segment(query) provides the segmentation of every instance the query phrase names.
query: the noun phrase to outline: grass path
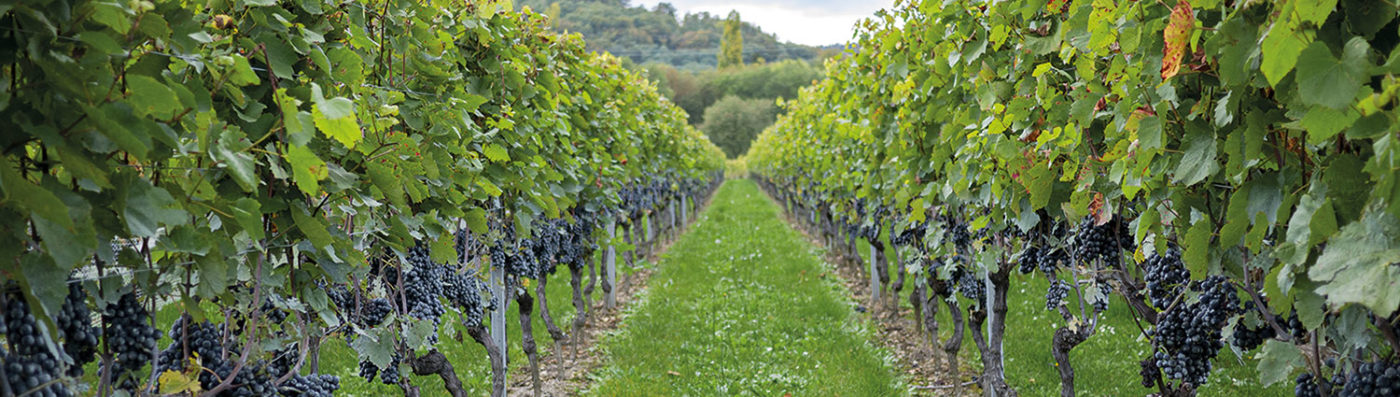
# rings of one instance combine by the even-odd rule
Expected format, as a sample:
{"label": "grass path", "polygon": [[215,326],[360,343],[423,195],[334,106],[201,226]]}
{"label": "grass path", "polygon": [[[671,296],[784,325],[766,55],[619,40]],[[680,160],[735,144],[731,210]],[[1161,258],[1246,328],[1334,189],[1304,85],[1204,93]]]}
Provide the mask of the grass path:
{"label": "grass path", "polygon": [[820,258],[818,250],[778,218],[778,208],[763,196],[751,180],[734,180],[721,187],[708,210],[660,261],[647,290],[627,315],[620,331],[602,341],[607,360],[589,394],[598,396],[719,395],[883,396],[904,394],[903,382],[894,372],[890,355],[872,343],[867,321],[855,313],[843,285]]}

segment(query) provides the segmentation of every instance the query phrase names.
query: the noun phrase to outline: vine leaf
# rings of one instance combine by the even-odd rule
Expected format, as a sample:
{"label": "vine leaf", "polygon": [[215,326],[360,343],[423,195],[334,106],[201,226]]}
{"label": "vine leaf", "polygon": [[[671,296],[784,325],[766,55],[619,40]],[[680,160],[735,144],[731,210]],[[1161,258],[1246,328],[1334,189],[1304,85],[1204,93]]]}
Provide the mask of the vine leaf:
{"label": "vine leaf", "polygon": [[173,370],[167,370],[160,375],[158,380],[160,385],[159,390],[161,394],[168,394],[187,393],[194,394],[201,391],[201,386],[198,380],[197,376],[192,376]]}
{"label": "vine leaf", "polygon": [[1193,277],[1197,279],[1203,279],[1207,273],[1212,234],[1214,228],[1213,223],[1207,218],[1203,218],[1192,225],[1186,233],[1185,239],[1182,243],[1184,251],[1182,259],[1186,264]]}
{"label": "vine leaf", "polygon": [[1280,17],[1269,31],[1261,46],[1261,59],[1260,70],[1268,81],[1270,86],[1277,87],[1282,80],[1294,67],[1298,60],[1299,56],[1312,40],[1312,33],[1308,31],[1298,31],[1298,22],[1292,18]]}
{"label": "vine leaf", "polygon": [[1188,0],[1180,0],[1172,12],[1167,26],[1163,32],[1164,45],[1161,72],[1163,80],[1171,78],[1179,72],[1184,54],[1191,35],[1191,30],[1195,21],[1191,6]]}
{"label": "vine leaf", "polygon": [[1360,37],[1353,37],[1346,45],[1341,59],[1336,58],[1327,44],[1323,42],[1314,42],[1302,52],[1297,65],[1298,92],[1303,103],[1316,106],[1325,106],[1332,109],[1341,110],[1350,106],[1360,89],[1363,79],[1367,77],[1367,67],[1366,56],[1370,48],[1368,43]]}
{"label": "vine leaf", "polygon": [[319,85],[312,84],[313,108],[313,117],[314,123],[318,130],[349,148],[353,148],[362,139],[363,135],[356,118],[354,103],[349,99],[342,97],[327,99],[323,97]]}
{"label": "vine leaf", "polygon": [[1304,365],[1304,358],[1295,345],[1273,339],[1268,339],[1260,351],[1257,369],[1262,386],[1267,386],[1285,380],[1292,374],[1294,369]]}
{"label": "vine leaf", "polygon": [[127,86],[130,91],[130,95],[127,99],[139,116],[145,116],[152,115],[158,118],[165,119],[172,117],[179,109],[181,103],[175,93],[164,84],[152,77],[141,75],[128,75],[126,78]]}
{"label": "vine leaf", "polygon": [[328,230],[328,225],[319,217],[306,214],[306,210],[301,208],[296,208],[289,210],[296,225],[313,245],[318,248],[326,248],[332,244],[333,240]]}
{"label": "vine leaf", "polygon": [[1380,315],[1388,316],[1400,306],[1400,266],[1391,265],[1400,261],[1400,220],[1388,212],[1373,207],[1357,221],[1347,225],[1327,241],[1327,246],[1308,273],[1309,278],[1320,283],[1317,293],[1325,296],[1330,307],[1337,308],[1349,303],[1363,304]]}
{"label": "vine leaf", "polygon": [[124,35],[128,33],[133,25],[127,10],[118,3],[119,2],[94,2],[91,16],[93,20],[107,26]]}
{"label": "vine leaf", "polygon": [[286,158],[293,171],[293,179],[299,189],[305,193],[314,197],[321,193],[319,181],[328,177],[328,169],[325,162],[314,154],[310,149],[300,145],[288,145]]}
{"label": "vine leaf", "polygon": [[1216,138],[1212,130],[1198,122],[1188,123],[1186,136],[1183,140],[1185,143],[1184,154],[1174,174],[1173,182],[1188,186],[1198,183],[1217,172],[1220,165],[1216,159],[1217,145]]}
{"label": "vine leaf", "polygon": [[186,211],[175,207],[175,199],[164,189],[155,187],[147,180],[132,175],[120,191],[124,193],[120,199],[120,203],[127,226],[134,237],[152,237],[157,235],[160,228],[166,226],[174,226],[184,224],[188,216]]}

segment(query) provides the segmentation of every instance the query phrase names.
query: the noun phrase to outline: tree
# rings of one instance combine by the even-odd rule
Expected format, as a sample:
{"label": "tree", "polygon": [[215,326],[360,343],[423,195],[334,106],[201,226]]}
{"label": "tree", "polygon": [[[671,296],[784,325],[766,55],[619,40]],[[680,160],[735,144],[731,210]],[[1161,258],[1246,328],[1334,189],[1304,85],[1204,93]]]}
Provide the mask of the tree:
{"label": "tree", "polygon": [[736,157],[746,152],[753,139],[776,119],[777,109],[772,99],[745,99],[734,96],[726,96],[704,111],[704,122],[701,127],[711,141],[721,148],[731,158]]}
{"label": "tree", "polygon": [[741,30],[741,24],[740,17],[737,11],[731,11],[725,20],[721,45],[718,55],[718,67],[722,69],[730,67],[739,66],[743,66],[743,36]]}

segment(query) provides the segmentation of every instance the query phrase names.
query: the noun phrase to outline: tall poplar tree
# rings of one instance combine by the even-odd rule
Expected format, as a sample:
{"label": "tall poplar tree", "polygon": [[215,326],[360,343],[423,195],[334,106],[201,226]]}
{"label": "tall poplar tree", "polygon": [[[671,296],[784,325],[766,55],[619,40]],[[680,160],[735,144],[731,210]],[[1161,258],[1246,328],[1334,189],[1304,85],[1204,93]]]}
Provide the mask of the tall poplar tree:
{"label": "tall poplar tree", "polygon": [[724,23],[722,40],[720,49],[718,53],[718,68],[722,69],[737,66],[743,66],[742,52],[743,48],[743,41],[740,17],[737,11],[731,11],[726,19]]}

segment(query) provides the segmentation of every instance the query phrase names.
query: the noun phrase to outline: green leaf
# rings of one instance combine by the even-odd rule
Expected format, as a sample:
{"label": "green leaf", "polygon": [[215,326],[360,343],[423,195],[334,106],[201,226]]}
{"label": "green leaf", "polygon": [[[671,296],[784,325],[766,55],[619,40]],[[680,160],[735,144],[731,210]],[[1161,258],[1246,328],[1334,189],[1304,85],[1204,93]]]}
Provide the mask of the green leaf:
{"label": "green leaf", "polygon": [[184,210],[177,207],[174,198],[164,189],[156,187],[146,180],[129,174],[124,188],[120,190],[123,195],[120,200],[120,207],[128,229],[134,237],[152,237],[158,235],[160,227],[181,225],[187,222],[188,214]]}
{"label": "green leaf", "polygon": [[1297,76],[1299,97],[1304,104],[1327,107],[1339,110],[1349,107],[1357,95],[1366,73],[1365,55],[1370,46],[1361,38],[1353,38],[1347,45],[1342,59],[1338,60],[1332,53],[1328,45],[1323,42],[1314,42],[1302,52],[1297,64]]}
{"label": "green leaf", "polygon": [[1278,83],[1293,69],[1303,51],[1312,41],[1312,32],[1297,31],[1297,22],[1291,18],[1280,17],[1269,31],[1261,46],[1262,58],[1260,69],[1271,86],[1277,87]]}
{"label": "green leaf", "polygon": [[[1308,109],[1307,113],[1300,122],[1303,127],[1308,133],[1308,143],[1314,145],[1321,144],[1352,125],[1360,117],[1360,113],[1351,109],[1339,110],[1321,106],[1316,106]],[[1308,94],[1303,96],[1312,96]]]}
{"label": "green leaf", "polygon": [[70,217],[67,207],[59,197],[52,192],[37,185],[23,178],[13,165],[7,162],[0,165],[0,188],[5,193],[3,202],[7,205],[12,205],[29,212],[35,217],[51,222],[56,226],[66,229],[71,229],[75,226]]}
{"label": "green leaf", "polygon": [[237,200],[231,208],[231,212],[234,216],[235,222],[254,240],[261,240],[264,236],[262,217],[259,201],[251,198],[245,197]]}
{"label": "green leaf", "polygon": [[1337,308],[1349,303],[1359,303],[1378,313],[1391,313],[1400,307],[1400,266],[1392,265],[1400,262],[1400,220],[1388,212],[1374,208],[1365,213],[1361,219],[1344,227],[1327,242],[1326,248],[1308,273],[1309,278],[1319,283],[1317,293],[1325,296],[1330,307]]}
{"label": "green leaf", "polygon": [[296,77],[292,66],[298,59],[297,55],[293,49],[288,45],[276,34],[269,33],[260,36],[267,52],[267,60],[274,75],[279,78],[284,79],[291,79]]}
{"label": "green leaf", "polygon": [[[337,47],[327,51],[327,56],[332,64],[331,75],[337,81],[353,86],[357,86],[363,83],[364,78],[363,65],[364,61],[359,54],[348,48],[344,47]],[[468,112],[475,111],[475,106],[461,111]]]}
{"label": "green leaf", "polygon": [[229,78],[230,83],[239,86],[246,86],[259,84],[260,80],[256,73],[252,69],[248,60],[241,55],[234,54],[229,56],[233,57],[234,63],[230,66],[232,75]]}
{"label": "green leaf", "polygon": [[407,207],[405,195],[403,188],[397,177],[388,167],[381,164],[370,162],[366,168],[371,180],[374,184],[392,204],[403,209]]}
{"label": "green leaf", "polygon": [[246,192],[253,192],[258,185],[258,178],[255,160],[251,155],[244,151],[251,145],[241,133],[234,129],[225,129],[215,147],[213,158],[218,161],[227,170],[237,183]]}
{"label": "green leaf", "polygon": [[510,161],[510,157],[506,149],[494,143],[490,143],[482,147],[482,154],[486,156],[489,161],[503,163]]}
{"label": "green leaf", "polygon": [[464,213],[464,219],[471,231],[476,234],[480,235],[484,235],[489,232],[488,223],[486,217],[486,211],[479,207],[474,207]]}
{"label": "green leaf", "polygon": [[198,271],[199,280],[196,284],[196,293],[200,296],[206,298],[212,298],[225,291],[230,285],[230,277],[227,263],[221,255],[208,255],[196,257],[196,263]]}
{"label": "green leaf", "polygon": [[391,364],[394,345],[394,339],[388,329],[384,330],[376,330],[379,332],[367,332],[362,334],[349,344],[358,354],[361,359],[366,359],[381,369],[386,368]]}
{"label": "green leaf", "polygon": [[168,119],[174,116],[176,112],[180,110],[180,101],[173,91],[164,84],[153,78],[141,75],[126,75],[127,88],[131,91],[128,100],[138,116],[154,116],[160,119]]}
{"label": "green leaf", "polygon": [[91,18],[99,23],[103,24],[124,35],[128,33],[133,25],[130,17],[125,8],[116,2],[92,2],[93,8]]}
{"label": "green leaf", "polygon": [[1174,174],[1173,182],[1187,186],[1196,184],[1209,177],[1219,170],[1220,165],[1216,158],[1216,152],[1217,144],[1214,132],[1198,120],[1187,124],[1187,132],[1184,140],[1184,154]]}
{"label": "green leaf", "polygon": [[1211,239],[1214,228],[1212,222],[1208,219],[1201,219],[1193,224],[1187,232],[1182,245],[1184,250],[1182,258],[1195,279],[1203,279],[1207,274],[1209,262],[1209,252],[1211,245]]}
{"label": "green leaf", "polygon": [[77,34],[77,38],[91,47],[109,55],[121,55],[127,53],[118,42],[106,33],[101,31],[89,30]]}
{"label": "green leaf", "polygon": [[1296,12],[1298,17],[1303,21],[1309,22],[1316,26],[1321,26],[1331,13],[1336,6],[1337,0],[1312,0],[1308,1],[1297,1],[1292,3]]}
{"label": "green leaf", "polygon": [[1050,164],[1046,163],[1034,167],[1028,170],[1027,178],[1030,180],[1026,187],[1029,191],[1031,204],[1033,209],[1038,210],[1044,208],[1048,205],[1052,192],[1053,183],[1058,177]]}
{"label": "green leaf", "polygon": [[308,215],[305,208],[292,208],[290,212],[297,227],[317,249],[324,249],[332,244],[333,240],[328,231],[329,227],[321,217],[317,216]]}
{"label": "green leaf", "polygon": [[314,105],[312,114],[315,126],[324,134],[340,142],[348,148],[353,148],[363,137],[363,133],[358,125],[354,102],[341,96],[327,100],[322,95],[319,85],[313,84],[312,88]]}
{"label": "green leaf", "polygon": [[[32,310],[39,321],[40,331],[44,333],[53,332],[53,328],[46,328],[55,325],[53,321],[62,310],[62,305],[69,291],[66,280],[71,273],[70,268],[61,267],[51,261],[51,257],[31,251],[22,256],[19,261],[20,271],[23,275],[23,283],[21,287],[35,298],[43,310]],[[46,340],[42,344],[53,350],[55,345]]]}
{"label": "green leaf", "polygon": [[318,157],[309,149],[300,145],[288,145],[286,153],[286,159],[293,172],[293,180],[301,191],[313,197],[318,197],[321,192],[319,181],[325,179],[328,175],[328,169],[325,162]]}
{"label": "green leaf", "polygon": [[1268,339],[1260,351],[1258,358],[1257,370],[1259,374],[1259,379],[1262,386],[1268,386],[1281,381],[1288,380],[1295,369],[1301,367],[1305,364],[1303,356],[1295,345],[1273,339]]}
{"label": "green leaf", "polygon": [[151,146],[150,138],[145,130],[128,128],[137,124],[128,104],[124,102],[107,103],[99,108],[85,108],[84,112],[102,134],[115,143],[123,150],[139,159],[145,157],[149,151]]}
{"label": "green leaf", "polygon": [[1150,116],[1142,119],[1139,123],[1139,128],[1137,132],[1140,146],[1143,150],[1150,149],[1163,149],[1162,130],[1162,121],[1156,116]]}

